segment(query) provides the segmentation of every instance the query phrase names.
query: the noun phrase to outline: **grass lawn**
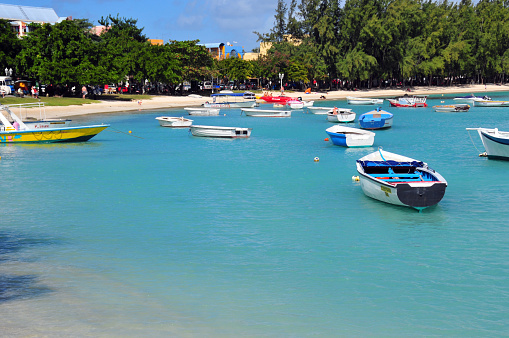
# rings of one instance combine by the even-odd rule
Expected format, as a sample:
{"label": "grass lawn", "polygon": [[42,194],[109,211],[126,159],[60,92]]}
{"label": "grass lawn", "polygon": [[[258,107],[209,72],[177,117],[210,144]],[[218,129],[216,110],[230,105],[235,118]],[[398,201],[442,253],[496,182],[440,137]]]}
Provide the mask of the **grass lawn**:
{"label": "grass lawn", "polygon": [[149,95],[129,95],[123,94],[121,95],[107,95],[97,96],[100,100],[85,99],[73,97],[41,97],[40,100],[29,97],[22,98],[9,96],[10,97],[0,98],[0,103],[4,105],[11,105],[16,104],[31,103],[44,102],[46,106],[60,106],[81,105],[86,104],[97,103],[101,100],[123,101],[138,100],[149,100],[153,97]]}

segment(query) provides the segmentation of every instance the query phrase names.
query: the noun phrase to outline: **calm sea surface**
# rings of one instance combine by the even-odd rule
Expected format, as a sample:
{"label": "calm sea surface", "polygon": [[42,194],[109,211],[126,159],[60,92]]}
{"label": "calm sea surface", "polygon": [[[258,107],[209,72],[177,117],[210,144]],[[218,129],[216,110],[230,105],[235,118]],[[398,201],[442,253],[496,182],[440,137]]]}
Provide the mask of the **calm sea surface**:
{"label": "calm sea surface", "polygon": [[[392,129],[377,131],[373,148],[347,149],[325,142],[326,116],[294,111],[291,118],[278,119],[245,117],[239,109],[223,110],[218,117],[194,117],[195,124],[253,127],[251,139],[225,140],[192,137],[187,129],[160,128],[155,116],[184,116],[184,109],[92,116],[74,120],[76,124],[109,123],[112,127],[86,143],[0,146],[1,198],[0,239],[0,336],[231,337],[310,337],[507,336],[509,329],[509,163],[477,157],[484,149],[476,132],[466,132],[465,127],[495,127],[509,131],[509,109],[476,107],[465,113],[438,113],[429,108],[390,108],[387,102],[382,106],[395,115]],[[356,175],[355,160],[379,148],[427,162],[447,179],[449,186],[441,203],[420,213],[413,209],[389,205],[366,197],[351,176]],[[452,102],[452,96],[436,96],[428,99],[429,106]],[[321,101],[314,105],[346,107],[346,101]],[[349,106],[359,115],[374,108],[369,106]],[[494,99],[509,99],[509,93],[491,93]]]}

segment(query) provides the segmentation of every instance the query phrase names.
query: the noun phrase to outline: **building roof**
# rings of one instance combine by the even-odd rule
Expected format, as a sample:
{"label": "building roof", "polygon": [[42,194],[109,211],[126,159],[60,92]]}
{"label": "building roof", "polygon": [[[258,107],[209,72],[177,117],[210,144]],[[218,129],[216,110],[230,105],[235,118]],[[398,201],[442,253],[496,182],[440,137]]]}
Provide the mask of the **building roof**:
{"label": "building roof", "polygon": [[27,6],[14,5],[4,4],[0,4],[0,18],[8,20],[16,20],[28,22],[36,22],[53,23],[60,22],[66,18],[60,18],[52,8],[33,7]]}

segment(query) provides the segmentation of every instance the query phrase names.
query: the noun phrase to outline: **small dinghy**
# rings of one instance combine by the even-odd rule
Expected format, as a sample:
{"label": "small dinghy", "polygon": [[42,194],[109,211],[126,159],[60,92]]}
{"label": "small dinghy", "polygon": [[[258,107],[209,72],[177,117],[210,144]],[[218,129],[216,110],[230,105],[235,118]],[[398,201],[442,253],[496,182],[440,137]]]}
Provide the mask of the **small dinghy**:
{"label": "small dinghy", "polygon": [[379,150],[363,157],[358,160],[356,164],[359,175],[360,184],[363,191],[366,195],[380,201],[396,205],[413,207],[419,211],[423,209],[437,204],[442,200],[447,186],[447,182],[439,173],[432,169],[424,162],[400,155],[392,153],[379,149]]}
{"label": "small dinghy", "polygon": [[389,128],[392,126],[393,118],[393,114],[381,109],[382,108],[376,108],[378,109],[362,114],[359,118],[359,124],[362,129],[372,129],[370,130],[379,129]]}
{"label": "small dinghy", "polygon": [[326,129],[326,133],[329,135],[330,139],[334,145],[346,147],[368,147],[373,145],[374,141],[375,133],[369,131],[356,128],[347,127],[340,125],[335,125],[331,127]]}

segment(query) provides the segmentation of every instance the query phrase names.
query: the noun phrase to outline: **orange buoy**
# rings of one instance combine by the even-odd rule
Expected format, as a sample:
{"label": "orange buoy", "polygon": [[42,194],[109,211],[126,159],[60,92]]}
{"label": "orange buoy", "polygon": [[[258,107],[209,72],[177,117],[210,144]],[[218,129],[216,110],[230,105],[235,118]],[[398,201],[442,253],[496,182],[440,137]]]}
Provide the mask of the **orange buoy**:
{"label": "orange buoy", "polygon": [[324,141],[329,141],[329,138],[325,138]]}

